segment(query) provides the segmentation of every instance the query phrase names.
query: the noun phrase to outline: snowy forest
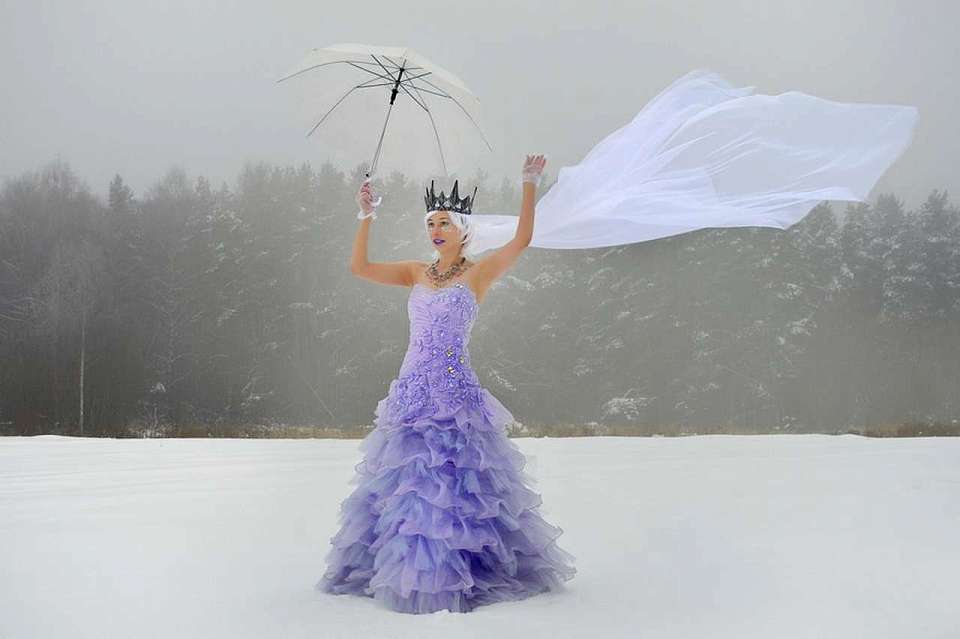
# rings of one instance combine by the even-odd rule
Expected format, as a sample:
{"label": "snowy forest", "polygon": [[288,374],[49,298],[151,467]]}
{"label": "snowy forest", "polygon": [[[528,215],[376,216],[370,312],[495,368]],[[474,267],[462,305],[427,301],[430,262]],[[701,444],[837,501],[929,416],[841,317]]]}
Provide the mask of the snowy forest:
{"label": "snowy forest", "polygon": [[[63,160],[4,181],[0,197],[0,433],[109,436],[355,436],[371,426],[374,408],[396,375],[407,345],[406,288],[377,285],[350,275],[348,262],[356,225],[354,196],[366,167],[245,165],[234,184],[217,187],[174,166],[145,193],[134,193],[118,174],[101,195],[91,190]],[[791,229],[757,228],[710,229],[634,245],[588,250],[545,250],[531,247],[484,298],[469,346],[479,379],[520,421],[516,431],[537,434],[646,434],[807,432],[929,435],[960,433],[960,212],[945,192],[935,191],[913,211],[894,194],[879,194],[867,204],[822,203]],[[423,183],[396,173],[373,182],[385,201],[371,230],[372,261],[431,258],[423,222]],[[480,188],[474,213],[518,213],[520,184],[479,174],[460,179]]]}

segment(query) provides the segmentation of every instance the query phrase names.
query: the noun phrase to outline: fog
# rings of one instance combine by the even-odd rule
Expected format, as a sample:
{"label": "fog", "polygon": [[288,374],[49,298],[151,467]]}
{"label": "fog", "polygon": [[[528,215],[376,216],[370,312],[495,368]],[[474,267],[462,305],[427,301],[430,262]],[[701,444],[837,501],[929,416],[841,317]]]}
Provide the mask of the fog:
{"label": "fog", "polygon": [[0,176],[13,176],[58,157],[68,162],[95,192],[105,193],[110,179],[119,172],[136,193],[143,193],[173,164],[214,183],[233,182],[246,160],[319,166],[324,159],[316,139],[308,137],[290,94],[274,82],[310,49],[342,41],[409,46],[461,77],[482,101],[484,129],[495,151],[481,162],[494,178],[517,175],[524,153],[545,152],[553,169],[575,163],[604,135],[627,121],[653,96],[686,71],[699,66],[719,72],[736,85],[753,85],[764,94],[796,89],[832,100],[912,104],[921,110],[915,142],[876,187],[897,192],[913,207],[935,187],[957,191],[960,130],[956,125],[958,41],[953,34],[960,6],[947,1],[815,0],[810,2],[680,1],[597,3],[550,1],[461,3],[433,2],[186,2],[15,0],[0,7],[0,74],[5,80],[0,114]]}
{"label": "fog", "polygon": [[[469,190],[478,175],[480,212],[518,212],[521,164],[527,152],[548,155],[545,185],[681,75],[700,67],[763,93],[802,91],[835,101],[914,105],[920,114],[913,142],[878,182],[868,203],[821,203],[792,228],[705,229],[648,242],[582,251],[531,249],[489,290],[473,338],[478,378],[519,418],[513,434],[577,435],[806,432],[899,435],[960,434],[960,293],[957,94],[957,8],[953,3],[843,2],[647,2],[582,4],[569,2],[403,3],[16,2],[0,8],[0,66],[5,88],[0,116],[0,304],[0,434],[39,434],[281,436],[362,436],[399,367],[408,343],[407,290],[373,284],[349,273],[359,165],[329,164],[321,140],[309,136],[301,97],[276,80],[296,66],[310,49],[340,42],[409,46],[462,78],[481,100],[483,128],[495,151],[462,174]],[[381,173],[386,196],[369,240],[371,261],[430,259],[422,224],[423,185],[415,176]],[[383,120],[380,114],[356,138],[361,157],[372,151]]]}

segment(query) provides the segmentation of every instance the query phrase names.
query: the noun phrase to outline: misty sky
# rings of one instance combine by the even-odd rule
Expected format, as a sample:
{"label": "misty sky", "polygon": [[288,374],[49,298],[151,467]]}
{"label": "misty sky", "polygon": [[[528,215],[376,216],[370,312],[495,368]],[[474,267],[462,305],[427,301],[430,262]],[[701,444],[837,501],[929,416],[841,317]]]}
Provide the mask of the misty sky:
{"label": "misty sky", "polygon": [[960,131],[957,124],[960,3],[925,0],[847,0],[765,1],[681,0],[606,2],[536,1],[432,2],[242,2],[114,0],[6,0],[0,7],[0,75],[3,79],[0,125],[0,176],[14,176],[61,156],[98,193],[105,195],[110,178],[118,172],[141,195],[175,163],[196,175],[231,184],[247,159],[319,167],[324,158],[277,78],[298,62],[309,49],[343,41],[412,47],[464,79],[483,104],[483,127],[496,152],[484,164],[495,178],[518,175],[525,152],[547,153],[550,172],[578,161],[600,138],[630,120],[642,106],[673,80],[695,67],[717,71],[736,86],[754,85],[761,94],[798,90],[833,100],[916,105],[921,113],[915,141],[872,191],[894,190],[914,207],[934,188],[948,188],[954,200],[960,189]]}

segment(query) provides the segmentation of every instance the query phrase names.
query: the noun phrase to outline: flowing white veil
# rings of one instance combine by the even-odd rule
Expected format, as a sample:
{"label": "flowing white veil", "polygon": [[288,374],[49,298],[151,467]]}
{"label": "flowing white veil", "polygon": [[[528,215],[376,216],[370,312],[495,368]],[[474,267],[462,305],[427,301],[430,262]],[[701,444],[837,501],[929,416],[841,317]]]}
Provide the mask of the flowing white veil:
{"label": "flowing white veil", "polygon": [[[919,113],[915,106],[835,102],[795,91],[775,95],[755,94],[752,87],[735,88],[715,72],[699,69],[683,75],[651,100],[629,123],[606,136],[577,165],[560,168],[557,181],[537,203],[532,246],[559,249],[602,247],[640,242],[704,228],[754,226],[789,228],[823,200],[865,201],[873,185],[911,142]],[[470,248],[476,254],[502,245],[514,236],[519,216],[501,214],[471,214],[475,235]]]}

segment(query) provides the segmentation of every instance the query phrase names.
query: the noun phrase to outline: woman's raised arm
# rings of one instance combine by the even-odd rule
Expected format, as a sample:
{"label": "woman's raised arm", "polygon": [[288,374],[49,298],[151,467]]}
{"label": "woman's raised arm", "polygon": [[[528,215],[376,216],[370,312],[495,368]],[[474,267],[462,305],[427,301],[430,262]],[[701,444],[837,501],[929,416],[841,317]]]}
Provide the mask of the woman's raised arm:
{"label": "woman's raised arm", "polygon": [[[368,245],[369,233],[372,217],[364,217],[360,223],[354,241],[350,263],[350,271],[355,276],[375,282],[389,285],[406,286],[412,286],[414,282],[414,268],[418,263],[414,261],[404,261],[380,263],[368,261]],[[361,187],[356,198],[364,214],[370,214],[373,209],[369,182],[365,182]]]}
{"label": "woman's raised arm", "polygon": [[528,155],[523,166],[522,179],[523,190],[520,215],[515,236],[503,246],[478,262],[475,268],[478,288],[482,291],[487,290],[516,260],[529,245],[533,235],[535,209],[536,189],[539,184],[546,161],[543,155]]}

